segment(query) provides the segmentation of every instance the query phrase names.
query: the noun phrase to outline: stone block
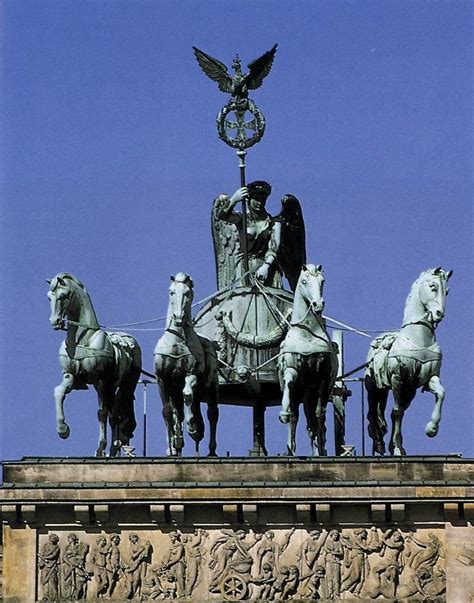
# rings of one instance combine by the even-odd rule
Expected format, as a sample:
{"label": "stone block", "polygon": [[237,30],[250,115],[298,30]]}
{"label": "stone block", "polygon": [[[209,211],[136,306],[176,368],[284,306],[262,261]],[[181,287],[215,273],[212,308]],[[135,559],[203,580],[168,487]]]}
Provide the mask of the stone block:
{"label": "stone block", "polygon": [[185,520],[185,509],[184,505],[180,504],[171,504],[169,507],[170,520],[172,524],[177,525],[183,524]]}
{"label": "stone block", "polygon": [[331,519],[331,505],[327,504],[320,503],[315,505],[316,519],[317,523],[329,523]]}
{"label": "stone block", "polygon": [[165,509],[165,505],[159,504],[150,504],[150,515],[152,523],[160,524],[164,524],[166,520]]}
{"label": "stone block", "polygon": [[243,504],[242,507],[243,522],[249,525],[254,525],[258,524],[258,520],[257,505],[255,504]]}
{"label": "stone block", "polygon": [[453,523],[459,521],[459,504],[450,502],[448,503],[444,503],[443,507],[444,509],[444,514],[446,521]]}
{"label": "stone block", "polygon": [[373,523],[386,523],[387,519],[387,509],[386,504],[371,504],[371,519]]}
{"label": "stone block", "polygon": [[89,505],[74,505],[75,523],[82,525],[87,525],[91,524],[90,519]]}

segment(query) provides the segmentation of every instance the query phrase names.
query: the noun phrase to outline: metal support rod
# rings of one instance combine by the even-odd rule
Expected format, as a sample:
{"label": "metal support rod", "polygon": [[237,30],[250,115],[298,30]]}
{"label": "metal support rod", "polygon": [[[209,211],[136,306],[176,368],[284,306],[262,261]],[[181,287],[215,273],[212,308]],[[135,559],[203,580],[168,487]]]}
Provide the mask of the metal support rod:
{"label": "metal support rod", "polygon": [[[345,444],[345,401],[344,394],[340,396],[333,396],[334,427],[335,453],[337,456],[342,455],[344,451],[343,447]],[[332,341],[337,344],[338,350],[338,368],[337,377],[340,378],[344,373],[344,343],[343,332],[334,328],[332,336]],[[340,379],[335,382],[340,384],[342,389],[345,383]]]}
{"label": "metal support rod", "polygon": [[[243,280],[243,285],[248,287],[249,283],[248,273],[249,269],[247,235],[247,203],[246,199],[242,199],[242,229],[241,242],[243,258],[243,272],[245,276]],[[239,159],[240,177],[240,183],[241,187],[246,186],[246,177],[245,170],[246,166],[245,162],[246,152],[244,149],[238,149],[237,154]]]}
{"label": "metal support rod", "polygon": [[364,379],[360,378],[361,386],[361,418],[362,452],[362,456],[365,456],[365,409],[364,388],[365,390],[364,383]]}
{"label": "metal support rod", "polygon": [[147,457],[147,385],[153,382],[149,380],[142,380],[138,382],[144,386],[143,397],[143,457]]}

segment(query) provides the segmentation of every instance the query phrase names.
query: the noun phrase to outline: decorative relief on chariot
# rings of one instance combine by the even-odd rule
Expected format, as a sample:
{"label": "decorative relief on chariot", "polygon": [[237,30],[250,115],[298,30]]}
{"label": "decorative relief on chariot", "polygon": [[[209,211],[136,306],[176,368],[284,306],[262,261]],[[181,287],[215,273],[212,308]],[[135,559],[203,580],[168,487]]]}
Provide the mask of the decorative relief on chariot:
{"label": "decorative relief on chariot", "polygon": [[414,533],[393,528],[385,530],[372,526],[367,528],[305,530],[292,528],[261,531],[234,529],[179,531],[166,532],[147,530],[120,534],[52,533],[40,536],[37,572],[39,598],[47,601],[74,600],[149,600],[190,599],[202,601],[223,600],[332,600],[357,598],[388,600],[408,598],[421,601],[444,601],[445,586],[443,530],[418,530]]}

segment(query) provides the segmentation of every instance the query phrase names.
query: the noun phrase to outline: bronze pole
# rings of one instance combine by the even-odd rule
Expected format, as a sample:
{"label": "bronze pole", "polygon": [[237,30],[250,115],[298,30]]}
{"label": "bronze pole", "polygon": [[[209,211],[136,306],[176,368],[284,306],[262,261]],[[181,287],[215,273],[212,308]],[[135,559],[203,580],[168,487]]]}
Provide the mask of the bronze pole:
{"label": "bronze pole", "polygon": [[[248,276],[249,268],[248,252],[247,239],[247,203],[246,199],[242,199],[242,216],[243,220],[242,225],[243,231],[241,239],[243,258],[243,271],[245,275],[243,279],[243,286],[249,286],[249,274]],[[246,186],[246,182],[245,167],[246,169],[245,159],[247,152],[243,149],[239,149],[236,154],[239,158],[239,163],[241,187]]]}

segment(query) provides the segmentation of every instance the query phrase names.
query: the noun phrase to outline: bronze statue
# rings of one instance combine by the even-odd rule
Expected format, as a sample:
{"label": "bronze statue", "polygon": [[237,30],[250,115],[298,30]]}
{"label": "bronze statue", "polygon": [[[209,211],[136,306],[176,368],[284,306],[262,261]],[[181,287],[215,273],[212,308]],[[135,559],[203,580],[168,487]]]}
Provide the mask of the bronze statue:
{"label": "bronze statue", "polygon": [[249,72],[244,75],[241,69],[241,61],[238,54],[232,64],[235,74],[231,77],[225,64],[193,46],[194,53],[199,64],[206,75],[211,79],[217,82],[221,91],[231,94],[233,99],[238,102],[248,98],[248,89],[258,89],[262,84],[264,78],[270,73],[277,47],[276,43],[272,49],[266,52],[259,58],[248,64]]}
{"label": "bronze statue", "polygon": [[402,326],[398,332],[384,334],[376,338],[372,343],[368,354],[365,384],[368,394],[368,406],[369,434],[373,441],[373,454],[385,454],[384,436],[387,432],[385,413],[389,391],[393,391],[394,403],[391,415],[392,427],[389,445],[389,453],[399,456],[407,454],[403,445],[402,422],[405,413],[415,396],[418,388],[433,393],[435,397],[435,405],[430,419],[425,428],[425,432],[428,437],[435,437],[438,433],[445,391],[440,379],[440,373],[442,356],[440,347],[436,339],[435,330],[445,315],[446,296],[449,290],[448,283],[453,271],[446,271],[439,267],[422,272],[413,284],[406,300]]}
{"label": "bronze statue", "polygon": [[[288,280],[291,290],[295,290],[301,269],[306,260],[305,229],[301,207],[297,198],[293,195],[288,194],[283,197],[280,215],[273,217],[266,209],[266,203],[271,191],[271,185],[265,181],[255,181],[239,189],[230,197],[221,194],[214,202],[212,213],[212,225],[216,264],[218,289],[224,288],[244,275],[243,251],[245,238],[248,261],[248,269],[263,285],[281,288],[283,273]],[[235,205],[244,200],[248,200],[244,221],[244,214],[234,210]]]}

